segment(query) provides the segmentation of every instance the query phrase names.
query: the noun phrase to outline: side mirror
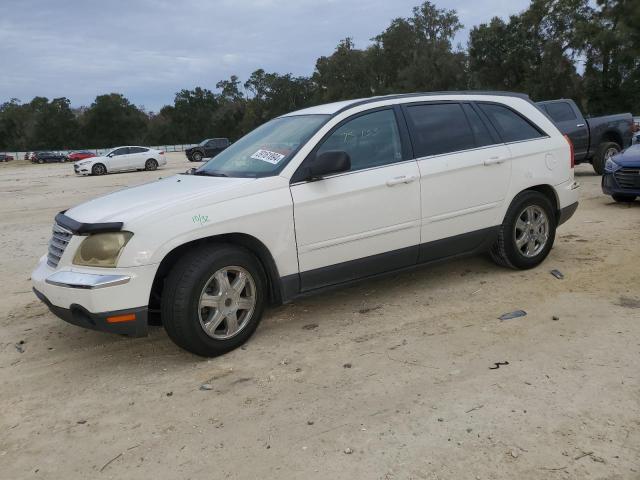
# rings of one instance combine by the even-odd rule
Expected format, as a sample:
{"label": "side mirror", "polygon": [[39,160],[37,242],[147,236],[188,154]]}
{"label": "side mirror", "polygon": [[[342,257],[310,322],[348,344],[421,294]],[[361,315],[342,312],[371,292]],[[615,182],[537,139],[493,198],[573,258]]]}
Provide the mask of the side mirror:
{"label": "side mirror", "polygon": [[189,169],[184,173],[188,175],[193,175],[195,173],[196,169],[197,168],[193,167]]}
{"label": "side mirror", "polygon": [[343,172],[351,169],[351,162],[349,154],[343,151],[327,151],[316,157],[309,165],[309,179],[318,179],[330,174]]}
{"label": "side mirror", "polygon": [[109,158],[111,158],[115,155],[113,153],[109,153],[107,156]]}

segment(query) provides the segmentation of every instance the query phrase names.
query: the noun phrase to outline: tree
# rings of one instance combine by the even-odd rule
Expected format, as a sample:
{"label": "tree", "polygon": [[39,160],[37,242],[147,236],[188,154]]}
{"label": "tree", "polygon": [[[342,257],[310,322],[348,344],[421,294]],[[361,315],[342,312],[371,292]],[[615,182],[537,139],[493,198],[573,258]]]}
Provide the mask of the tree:
{"label": "tree", "polygon": [[118,145],[123,145],[141,143],[146,133],[147,116],[131,103],[121,94],[113,93],[98,96],[84,114],[82,124],[82,135],[85,144],[95,148],[106,148]]}
{"label": "tree", "polygon": [[586,23],[582,33],[582,49],[586,58],[584,77],[584,87],[587,99],[587,111],[592,114],[600,114],[613,111],[640,111],[640,98],[637,94],[640,90],[640,2],[628,0],[598,0],[599,9],[595,11],[590,21]]}

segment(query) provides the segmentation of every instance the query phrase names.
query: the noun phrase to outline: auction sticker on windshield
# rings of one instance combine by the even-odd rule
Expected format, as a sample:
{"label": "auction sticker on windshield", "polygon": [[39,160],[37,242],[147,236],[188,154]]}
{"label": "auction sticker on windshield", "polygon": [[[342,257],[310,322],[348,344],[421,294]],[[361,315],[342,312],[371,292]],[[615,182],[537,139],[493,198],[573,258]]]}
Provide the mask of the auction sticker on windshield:
{"label": "auction sticker on windshield", "polygon": [[286,156],[279,153],[267,150],[261,149],[256,152],[249,158],[251,158],[264,161],[270,163],[274,165],[278,164]]}

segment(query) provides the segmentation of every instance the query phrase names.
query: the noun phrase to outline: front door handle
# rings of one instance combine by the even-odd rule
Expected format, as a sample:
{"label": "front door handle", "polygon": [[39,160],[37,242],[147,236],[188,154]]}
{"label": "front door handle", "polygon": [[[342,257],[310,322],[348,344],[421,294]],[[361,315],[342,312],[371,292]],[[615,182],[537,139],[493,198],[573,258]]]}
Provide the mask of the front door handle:
{"label": "front door handle", "polygon": [[417,180],[418,177],[413,175],[404,175],[402,176],[394,177],[394,178],[387,180],[386,185],[391,187],[392,186],[402,184],[408,184],[416,180]]}
{"label": "front door handle", "polygon": [[503,163],[506,159],[506,157],[500,156],[492,156],[485,160],[484,161],[484,165],[487,166]]}
{"label": "front door handle", "polygon": [[583,123],[579,124],[577,124],[576,127],[583,127],[586,125]]}

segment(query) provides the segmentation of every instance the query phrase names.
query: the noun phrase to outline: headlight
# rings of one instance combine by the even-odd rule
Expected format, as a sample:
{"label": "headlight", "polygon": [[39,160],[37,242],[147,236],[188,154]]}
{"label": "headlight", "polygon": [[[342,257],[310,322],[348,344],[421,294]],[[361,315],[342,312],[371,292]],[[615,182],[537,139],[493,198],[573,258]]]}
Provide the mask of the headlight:
{"label": "headlight", "polygon": [[605,171],[610,172],[614,172],[620,169],[621,167],[610,158],[606,160],[605,167]]}
{"label": "headlight", "polygon": [[92,234],[83,240],[74,257],[73,264],[80,265],[98,267],[108,267],[112,268],[116,267],[117,261],[123,248],[128,242],[133,235],[131,232],[114,232],[110,233],[102,233]]}

